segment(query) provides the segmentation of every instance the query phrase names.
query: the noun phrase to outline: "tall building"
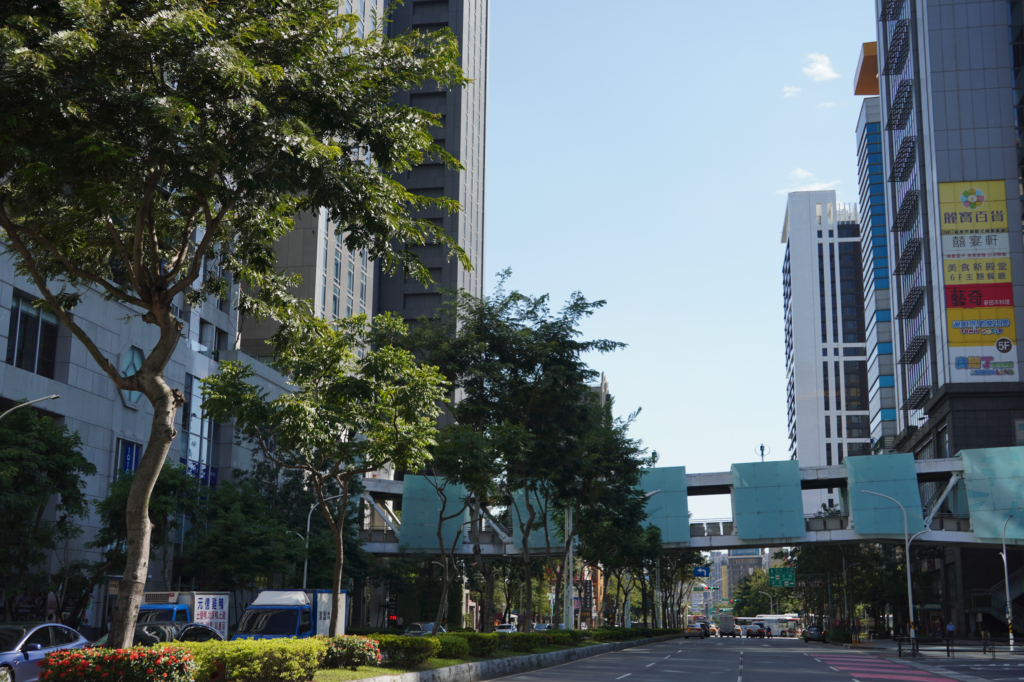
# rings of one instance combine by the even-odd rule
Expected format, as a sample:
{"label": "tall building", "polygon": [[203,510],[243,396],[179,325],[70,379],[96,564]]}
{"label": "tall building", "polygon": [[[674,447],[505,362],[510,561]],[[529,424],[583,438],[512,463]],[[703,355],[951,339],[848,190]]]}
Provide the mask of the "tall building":
{"label": "tall building", "polygon": [[[874,452],[890,452],[898,431],[896,417],[895,372],[893,359],[892,324],[885,183],[882,156],[882,138],[877,59],[877,43],[871,42],[863,45],[854,81],[856,95],[865,95],[856,127],[856,139],[862,232],[861,244],[867,352],[867,371],[871,442]],[[906,268],[906,263],[898,263],[897,268]]]}
{"label": "tall building", "polygon": [[[783,267],[785,336],[787,380],[787,411],[791,458],[799,460],[801,467],[829,466],[842,463],[846,456],[870,454],[866,341],[862,281],[860,228],[856,206],[838,206],[834,190],[789,193],[782,237],[786,249]],[[840,506],[840,497],[837,490],[803,490],[805,513],[817,513],[825,507]]]}
{"label": "tall building", "polygon": [[465,170],[453,171],[434,161],[422,164],[398,178],[409,190],[424,196],[445,196],[459,200],[463,210],[452,216],[437,210],[424,211],[421,216],[436,223],[465,250],[473,266],[470,271],[455,259],[449,260],[447,250],[437,245],[410,246],[420,257],[436,283],[426,287],[401,273],[389,275],[378,270],[375,312],[393,312],[410,321],[422,316],[433,316],[442,302],[441,290],[462,289],[477,297],[483,293],[485,173],[489,0],[413,0],[393,7],[389,29],[393,36],[412,30],[431,31],[449,27],[458,39],[461,67],[473,83],[446,92],[428,84],[422,89],[399,93],[396,102],[441,115],[441,125],[434,129],[434,140],[460,161]]}
{"label": "tall building", "polygon": [[[1021,182],[1024,154],[1020,146],[1024,112],[1019,106],[1018,88],[1024,85],[1024,9],[1020,1],[914,0],[876,0],[880,106],[890,262],[894,344],[897,434],[891,447],[921,459],[949,457],[966,448],[1024,445],[1024,391],[1020,381],[1020,357],[1015,328],[1020,296],[1014,296],[1014,277],[1024,277],[1024,245],[1021,238]],[[942,602],[918,615],[920,621],[953,620],[960,632],[971,632],[981,614],[966,593],[966,589],[1002,589],[1001,562],[994,550],[950,548],[935,568],[942,588]],[[962,496],[954,493],[938,512],[957,517]],[[935,483],[922,486],[922,505],[927,509],[938,490]]]}
{"label": "tall building", "polygon": [[[297,215],[294,229],[274,246],[279,269],[301,276],[301,282],[294,293],[299,298],[309,301],[316,315],[327,320],[335,320],[359,314],[373,315],[376,265],[369,261],[367,252],[350,250],[343,243],[344,227],[329,221],[325,212],[317,210]],[[261,358],[269,357],[273,352],[267,342],[279,328],[273,321],[258,324],[251,320],[242,320],[239,331],[241,348],[250,355]],[[385,0],[345,0],[344,12],[360,17],[356,29],[360,38],[374,30],[374,22],[383,18],[386,6]]]}
{"label": "tall building", "polygon": [[757,571],[766,570],[766,557],[763,549],[757,548],[730,549],[725,568],[722,593],[722,599],[735,598],[736,591],[740,583]]}

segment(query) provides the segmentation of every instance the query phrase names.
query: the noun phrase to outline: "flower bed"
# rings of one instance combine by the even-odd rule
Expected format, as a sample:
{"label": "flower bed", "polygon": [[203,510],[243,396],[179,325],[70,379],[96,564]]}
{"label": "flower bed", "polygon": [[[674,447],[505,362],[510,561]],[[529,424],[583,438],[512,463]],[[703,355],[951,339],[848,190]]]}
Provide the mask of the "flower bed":
{"label": "flower bed", "polygon": [[188,650],[177,646],[164,646],[154,648],[136,647],[129,649],[117,649],[93,648],[61,650],[50,653],[41,661],[39,679],[48,682],[59,682],[63,680],[79,682],[149,682],[157,679],[163,682],[193,682],[196,665],[193,657]]}

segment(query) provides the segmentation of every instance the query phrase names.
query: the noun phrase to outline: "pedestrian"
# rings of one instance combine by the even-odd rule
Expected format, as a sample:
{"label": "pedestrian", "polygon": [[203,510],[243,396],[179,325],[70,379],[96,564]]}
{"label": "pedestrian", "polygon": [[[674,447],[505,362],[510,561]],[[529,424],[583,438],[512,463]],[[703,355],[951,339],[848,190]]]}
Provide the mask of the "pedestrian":
{"label": "pedestrian", "polygon": [[951,641],[954,637],[956,629],[954,623],[950,620],[946,627],[946,637]]}
{"label": "pedestrian", "polygon": [[994,654],[994,647],[992,647],[991,636],[988,630],[984,629],[981,634],[982,634],[983,644],[983,653],[988,653],[991,648]]}

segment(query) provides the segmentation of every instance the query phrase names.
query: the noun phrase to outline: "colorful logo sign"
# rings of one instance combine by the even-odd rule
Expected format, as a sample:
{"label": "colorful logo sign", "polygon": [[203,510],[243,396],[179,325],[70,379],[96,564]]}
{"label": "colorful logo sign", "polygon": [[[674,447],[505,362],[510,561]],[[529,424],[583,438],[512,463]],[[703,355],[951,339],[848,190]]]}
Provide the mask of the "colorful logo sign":
{"label": "colorful logo sign", "polygon": [[972,187],[964,190],[961,194],[961,202],[964,207],[973,210],[981,208],[985,201],[984,193],[980,189]]}

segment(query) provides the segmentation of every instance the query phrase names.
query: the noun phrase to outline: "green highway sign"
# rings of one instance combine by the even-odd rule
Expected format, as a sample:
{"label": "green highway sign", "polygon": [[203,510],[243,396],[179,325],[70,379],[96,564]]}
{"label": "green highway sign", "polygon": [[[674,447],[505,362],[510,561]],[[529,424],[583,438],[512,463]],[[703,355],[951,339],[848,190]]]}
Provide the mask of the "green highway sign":
{"label": "green highway sign", "polygon": [[771,587],[796,587],[795,568],[769,568],[769,583]]}

